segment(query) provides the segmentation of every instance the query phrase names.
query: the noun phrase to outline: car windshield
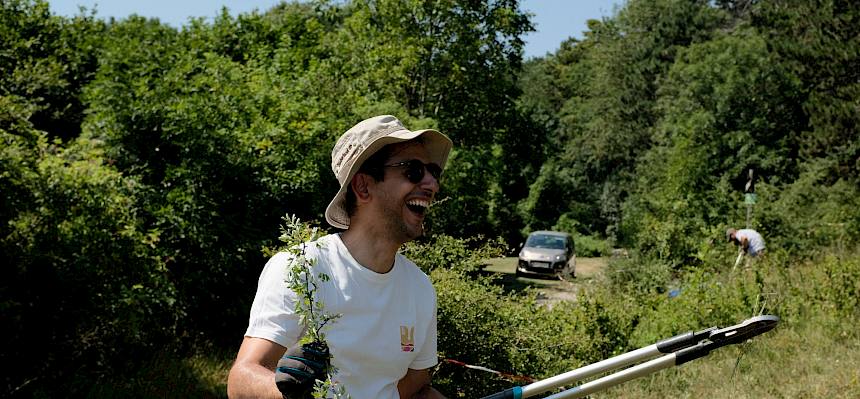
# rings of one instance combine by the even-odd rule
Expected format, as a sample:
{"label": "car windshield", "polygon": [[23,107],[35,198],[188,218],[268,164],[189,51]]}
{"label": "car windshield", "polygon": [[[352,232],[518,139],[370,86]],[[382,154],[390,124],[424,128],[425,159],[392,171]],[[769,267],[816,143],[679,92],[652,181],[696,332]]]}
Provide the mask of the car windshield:
{"label": "car windshield", "polygon": [[557,236],[543,235],[538,234],[529,236],[525,245],[527,247],[538,248],[561,249],[565,249],[565,238],[561,236]]}

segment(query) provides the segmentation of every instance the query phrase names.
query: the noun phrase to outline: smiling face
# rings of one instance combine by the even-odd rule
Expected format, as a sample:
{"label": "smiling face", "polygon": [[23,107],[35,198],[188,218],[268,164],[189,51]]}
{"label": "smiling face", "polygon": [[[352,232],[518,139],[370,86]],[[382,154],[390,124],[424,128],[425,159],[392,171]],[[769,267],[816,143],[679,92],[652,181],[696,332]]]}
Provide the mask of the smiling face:
{"label": "smiling face", "polygon": [[[384,167],[384,179],[372,185],[372,199],[368,211],[373,212],[373,220],[379,223],[383,234],[388,235],[390,239],[403,243],[419,237],[424,233],[423,223],[425,214],[435,195],[439,190],[439,183],[426,169],[422,179],[416,183],[411,182],[406,175],[406,165]],[[395,144],[390,156],[384,165],[393,165],[412,160],[416,160],[425,164],[431,162],[428,150],[421,144],[414,141],[401,144]]]}

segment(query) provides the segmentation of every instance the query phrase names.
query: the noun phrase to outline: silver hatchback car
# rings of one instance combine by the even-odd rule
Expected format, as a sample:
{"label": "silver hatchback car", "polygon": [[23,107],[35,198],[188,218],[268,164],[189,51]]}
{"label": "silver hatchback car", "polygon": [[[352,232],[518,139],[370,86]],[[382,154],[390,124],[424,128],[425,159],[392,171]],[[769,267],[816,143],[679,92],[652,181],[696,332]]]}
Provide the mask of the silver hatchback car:
{"label": "silver hatchback car", "polygon": [[535,231],[530,234],[520,251],[516,272],[517,277],[527,272],[536,273],[553,274],[563,277],[575,277],[576,257],[575,244],[570,234],[556,231]]}

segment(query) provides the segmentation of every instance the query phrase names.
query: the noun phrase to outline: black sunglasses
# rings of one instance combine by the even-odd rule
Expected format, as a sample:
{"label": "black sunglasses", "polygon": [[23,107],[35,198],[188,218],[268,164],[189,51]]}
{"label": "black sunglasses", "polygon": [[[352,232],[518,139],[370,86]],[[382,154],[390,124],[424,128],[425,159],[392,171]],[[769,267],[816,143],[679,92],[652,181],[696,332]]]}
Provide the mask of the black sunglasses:
{"label": "black sunglasses", "polygon": [[408,181],[414,184],[420,183],[424,179],[425,169],[434,178],[439,182],[442,172],[442,168],[438,165],[434,163],[424,163],[421,161],[415,159],[411,160],[405,161],[392,164],[382,165],[382,167],[405,167],[404,174]]}

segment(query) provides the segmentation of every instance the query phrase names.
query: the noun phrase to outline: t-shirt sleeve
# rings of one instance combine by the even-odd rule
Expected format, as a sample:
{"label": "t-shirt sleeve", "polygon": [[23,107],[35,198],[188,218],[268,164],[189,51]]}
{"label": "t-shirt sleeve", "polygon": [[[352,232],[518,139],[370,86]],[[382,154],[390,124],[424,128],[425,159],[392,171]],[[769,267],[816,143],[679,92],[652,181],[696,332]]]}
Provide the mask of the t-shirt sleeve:
{"label": "t-shirt sleeve", "polygon": [[409,366],[410,369],[421,370],[435,366],[438,362],[437,347],[437,308],[435,290],[432,290],[432,286],[431,284],[432,299],[433,297],[431,317],[426,329],[426,339],[424,344],[420,349],[420,351]]}
{"label": "t-shirt sleeve", "polygon": [[249,325],[244,336],[266,339],[286,347],[294,345],[304,332],[299,322],[299,317],[295,312],[296,294],[287,287],[286,279],[289,265],[293,258],[289,253],[282,252],[273,256],[266,264],[259,279],[257,291],[250,312]]}

